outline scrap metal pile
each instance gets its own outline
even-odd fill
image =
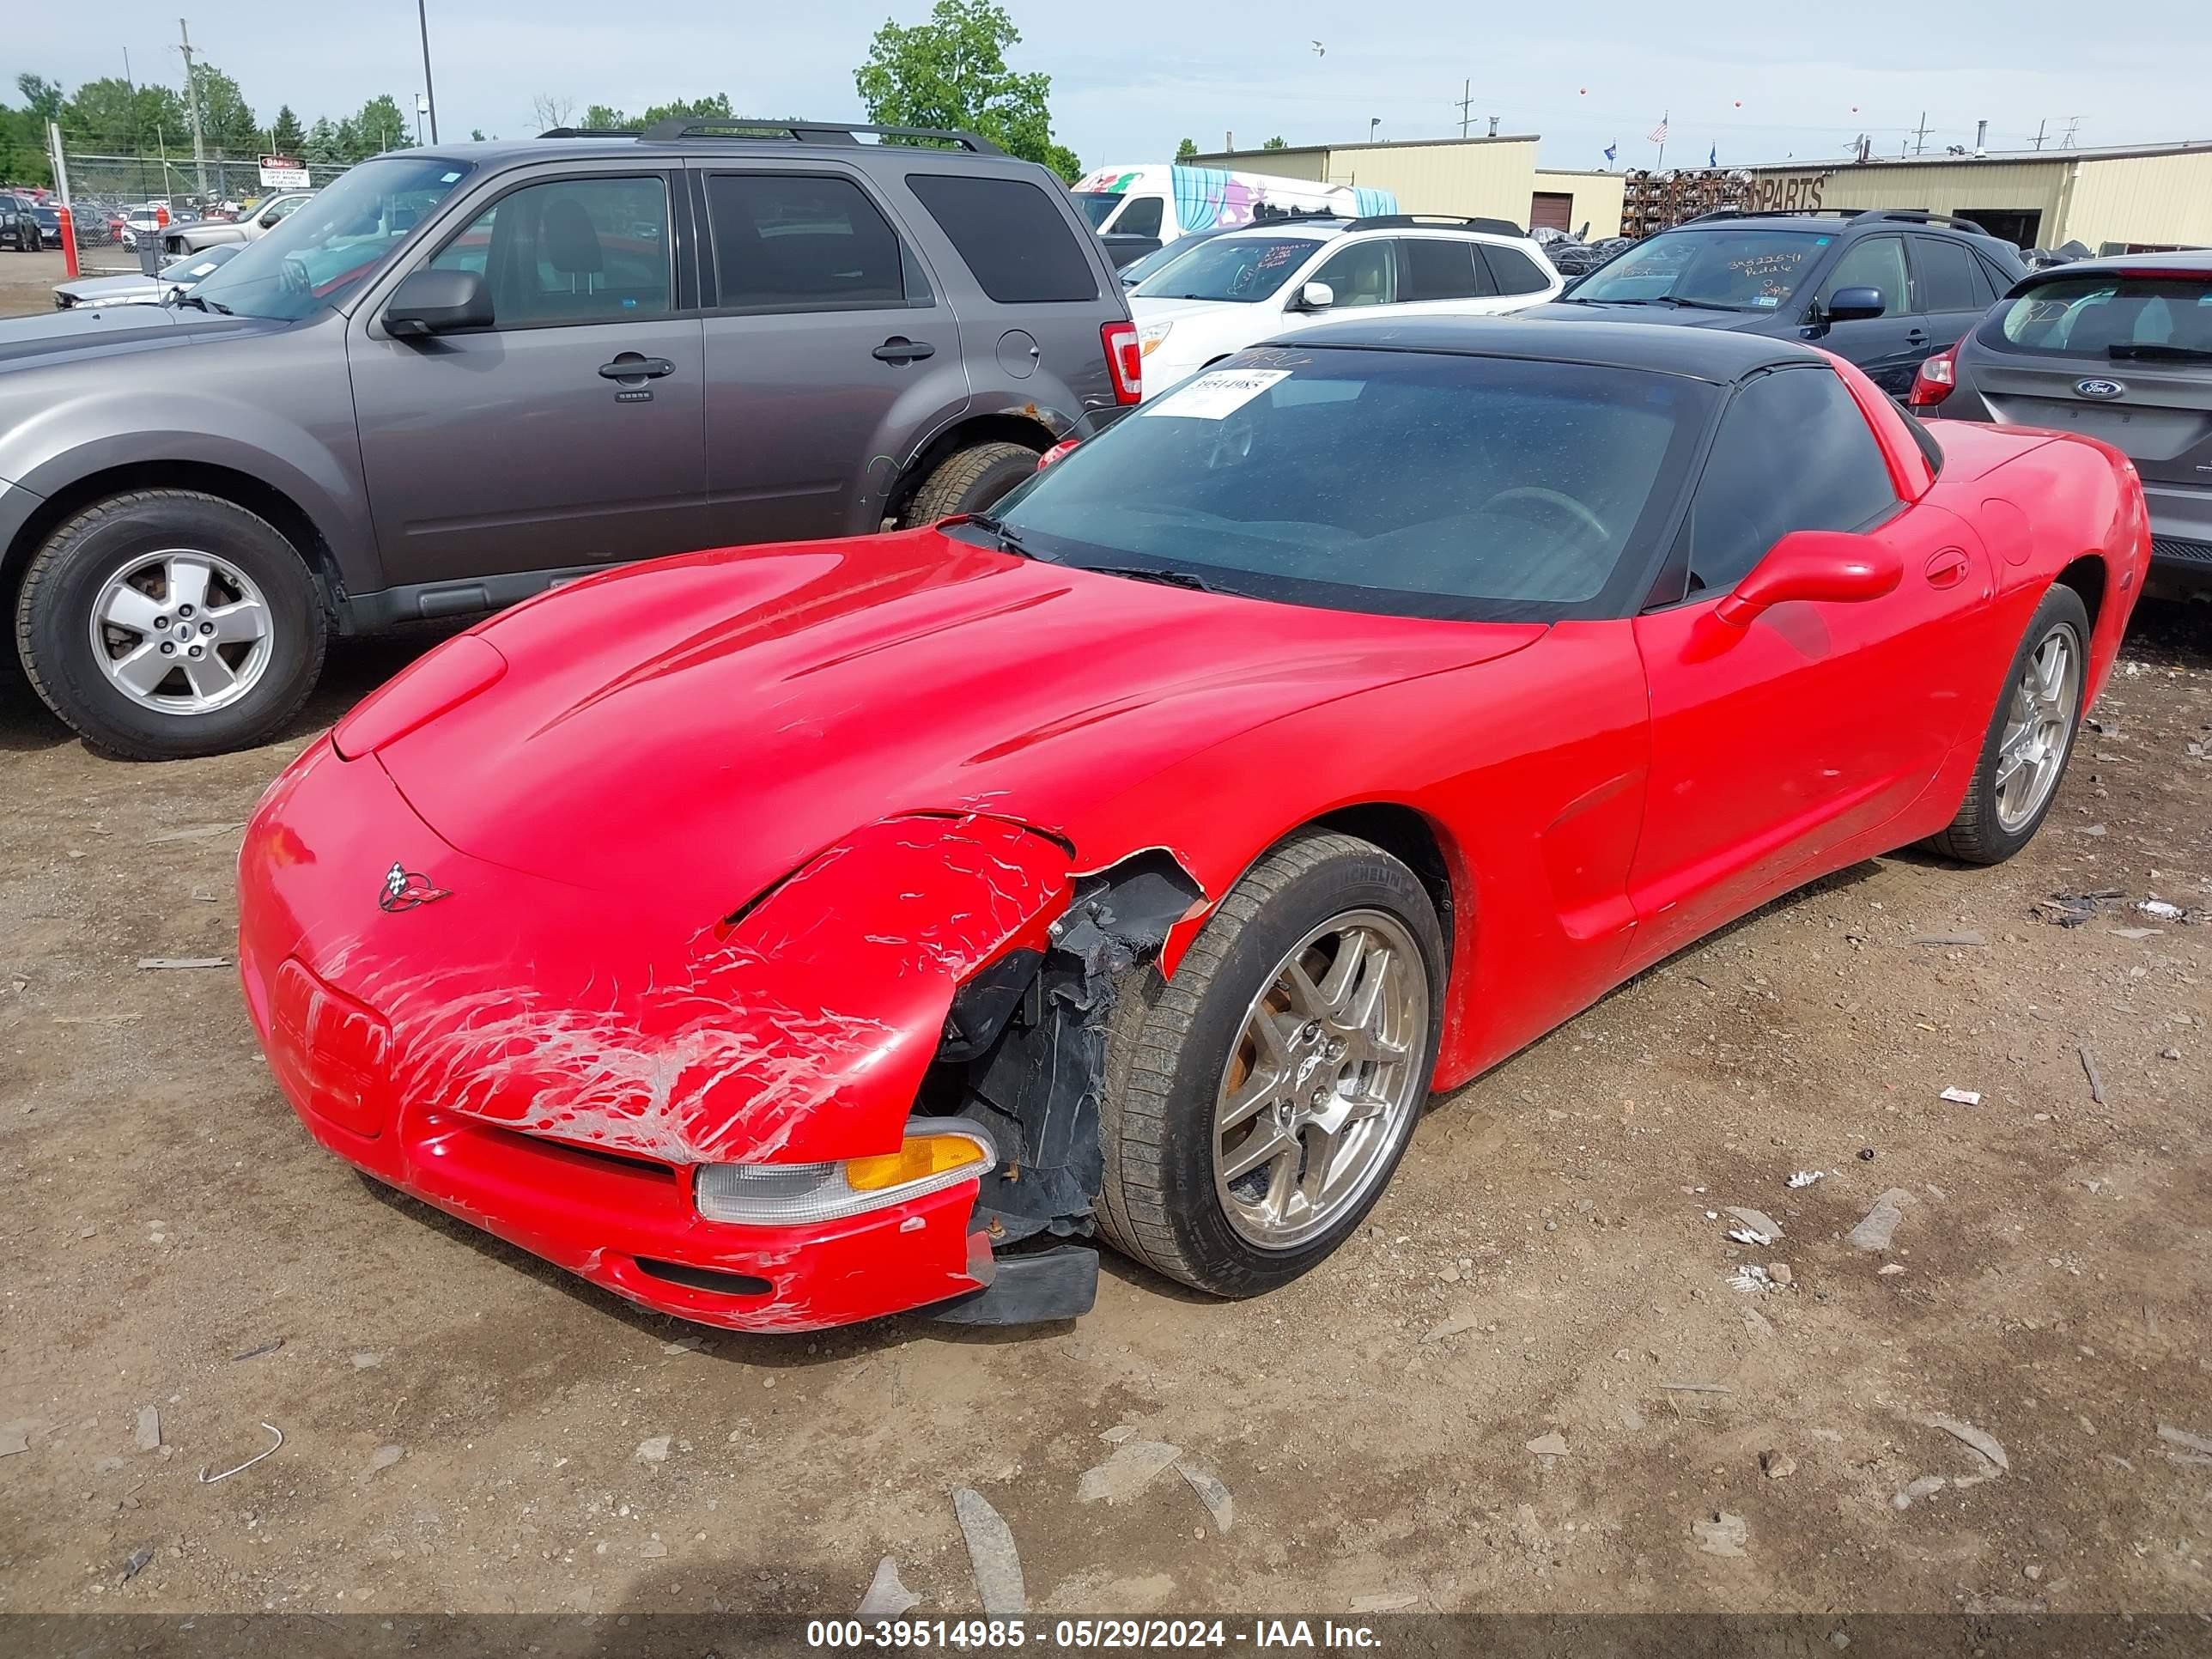
[[[1745,206],[1753,181],[1751,173],[1741,169],[1695,169],[1663,171],[1631,170],[1626,174],[1620,232],[1624,236],[1640,238],[1668,228],[1713,209]]]

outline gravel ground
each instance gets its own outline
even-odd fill
[[[852,1610],[885,1553],[933,1615],[979,1606],[951,1493],[975,1488],[1012,1528],[1036,1612],[1455,1610],[2212,1610],[2211,926],[2156,921],[2134,902],[2212,902],[2212,611],[2148,606],[2045,833],[2012,865],[1971,872],[1910,853],[1850,868],[1675,957],[1432,1109],[1374,1225],[1321,1270],[1265,1300],[1221,1305],[1110,1261],[1096,1311],[1072,1326],[977,1333],[907,1318],[807,1340],[708,1334],[646,1316],[411,1202],[379,1194],[308,1141],[262,1066],[230,971],[140,971],[137,958],[229,955],[236,829],[278,767],[421,641],[345,645],[299,730],[258,752],[142,767],[90,755],[12,684],[0,697],[0,1611]],[[1234,1497],[1231,1528],[1166,1463],[1147,1480],[1123,1432],[1173,1446]],[[2076,928],[2043,920],[2052,893],[2110,887],[2127,897]],[[1890,1188],[1906,1197],[1888,1249],[1857,1250],[1845,1237]],[[1781,1224],[1771,1246],[1731,1243],[1732,1205]],[[1126,1491],[1085,1504],[1082,1476],[1113,1455]],[[1776,1289],[1730,1288],[1745,1264],[1769,1267]],[[283,1449],[232,1479],[201,1484],[270,1443]]]

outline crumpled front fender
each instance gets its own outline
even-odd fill
[[[1039,943],[1071,894],[1068,854],[1038,833],[994,817],[907,816],[876,822],[821,854],[732,918],[697,933],[679,958],[654,961],[647,974],[603,977],[598,995],[457,997],[431,983],[385,1005],[392,1021],[394,1079],[399,1097],[537,1133],[673,1163],[828,1161],[896,1150],[958,987],[1006,951]]]

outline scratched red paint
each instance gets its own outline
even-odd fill
[[[976,1288],[988,1241],[969,1238],[974,1183],[845,1221],[772,1230],[701,1221],[691,1174],[702,1162],[820,1162],[894,1151],[957,988],[1006,950],[1041,944],[1079,875],[1163,846],[1216,902],[1261,851],[1302,823],[1368,802],[1411,807],[1435,830],[1454,890],[1454,957],[1437,1087],[1459,1085],[1682,943],[1816,875],[1932,834],[1954,814],[2026,620],[2061,568],[2091,555],[2108,575],[2091,647],[2091,692],[2108,676],[2148,554],[2139,489],[2124,460],[2087,441],[1953,422],[1937,480],[1881,396],[1845,369],[1910,507],[1869,537],[1901,558],[1906,580],[1879,605],[1781,605],[1743,628],[1718,621],[1713,600],[1619,621],[1487,625],[1330,612],[1139,583],[1014,557],[927,531],[826,544],[709,551],[611,573],[520,606],[424,658],[361,717],[297,760],[264,799],[241,852],[240,959],[249,1007],[281,1085],[313,1135],[362,1169],[636,1301],[709,1324],[807,1329],[919,1306]],[[756,1297],[688,1288],[639,1267],[640,1259],[756,1275],[772,1288]],[[1994,555],[1976,527],[2000,488],[2033,527],[2025,558]],[[451,896],[392,914],[376,902],[395,860]],[[1917,573],[1953,548],[1969,562],[1966,582],[1940,592]],[[440,703],[481,679],[482,688],[406,731],[410,681]],[[493,645],[504,671],[440,662]],[[1203,917],[1170,937],[1169,972]]]

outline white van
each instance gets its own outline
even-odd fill
[[[1193,166],[1144,164],[1095,170],[1071,188],[1079,210],[1105,241],[1118,268],[1185,235],[1249,223],[1291,213],[1332,213],[1346,220],[1397,213],[1397,198],[1389,191]]]

